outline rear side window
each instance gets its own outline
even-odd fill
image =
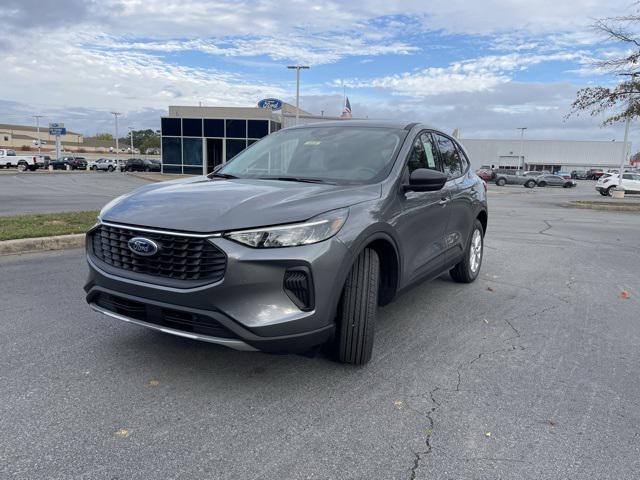
[[[422,168],[437,170],[441,170],[439,164],[437,152],[432,136],[428,132],[423,132],[416,138],[408,160],[408,167],[410,173],[417,169]]]
[[[453,178],[462,174],[462,166],[460,156],[453,142],[448,138],[438,134],[435,134],[436,140],[440,152],[443,165],[443,171],[447,174],[449,178]]]

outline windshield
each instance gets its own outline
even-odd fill
[[[371,183],[380,180],[388,175],[395,155],[407,133],[406,130],[374,127],[330,127],[314,126],[314,127],[283,130],[267,137],[240,153],[215,173],[221,176],[227,175],[240,178],[281,178],[310,179],[335,183]]]

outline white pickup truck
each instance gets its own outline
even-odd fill
[[[35,170],[39,167],[37,155],[17,155],[15,150],[7,149],[0,149],[0,168],[4,167],[8,168],[13,167],[17,167],[23,171],[28,169],[31,170]]]

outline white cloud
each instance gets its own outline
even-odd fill
[[[521,54],[493,55],[453,63],[444,68],[433,67],[411,72],[407,72],[366,80],[346,80],[344,84],[351,88],[378,88],[388,90],[394,94],[418,97],[423,97],[441,94],[460,92],[479,92],[493,89],[497,86],[511,81],[513,72],[526,69],[531,66],[545,62],[576,60],[583,58],[585,54],[578,52],[561,52],[547,55]],[[335,80],[332,85],[337,86],[342,82]]]
[[[53,34],[41,40],[33,39],[22,47],[20,55],[12,54],[5,56],[3,63],[3,82],[2,95],[7,99],[27,103],[57,106],[80,106],[96,108],[115,108],[129,110],[148,108],[165,108],[170,104],[196,104],[201,101],[207,104],[244,105],[252,104],[266,95],[285,95],[281,88],[247,80],[231,73],[169,64],[154,56],[142,53],[103,51],[79,47],[69,42],[67,37]]]

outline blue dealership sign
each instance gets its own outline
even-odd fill
[[[283,101],[275,98],[268,98],[261,100],[257,103],[259,108],[264,108],[272,110],[281,110],[283,105]]]
[[[49,130],[49,135],[56,136],[61,136],[66,135],[67,132],[65,127],[50,127]]]

